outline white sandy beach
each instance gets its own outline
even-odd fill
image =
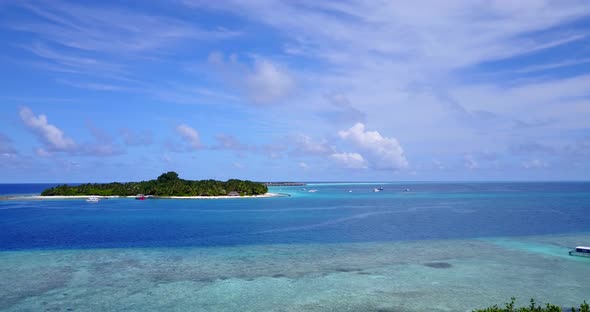
[[[176,196],[158,197],[156,198],[177,199],[225,199],[246,198],[259,198],[278,197],[285,196],[285,195],[277,193],[266,193],[262,195],[240,196],[187,196]]]
[[[75,199],[86,199],[90,197],[97,197],[101,199],[122,198],[135,198],[135,196],[107,196],[85,195],[61,196],[50,196],[33,195],[29,196],[7,196],[2,199],[35,200],[52,200]],[[286,195],[275,193],[266,193],[262,195],[242,196],[176,196],[160,196],[150,197],[153,199],[228,199],[251,198],[261,198],[280,197]]]

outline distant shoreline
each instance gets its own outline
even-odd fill
[[[87,199],[91,197],[96,197],[100,199],[108,199],[127,198],[132,199],[136,196],[108,196],[86,195],[74,195],[70,196],[60,195],[51,196],[33,195],[14,195],[12,196],[0,196],[0,200],[51,200],[74,199]],[[146,198],[146,200],[157,199],[228,199],[251,198],[261,198],[284,197],[288,197],[289,195],[277,193],[264,193],[266,194],[258,195],[232,196],[225,195],[219,196],[151,196]]]
[[[261,183],[267,186],[305,186],[308,184],[301,182],[263,182]]]

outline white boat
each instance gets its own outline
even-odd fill
[[[569,250],[569,255],[575,256],[590,257],[590,247],[582,246],[577,246],[576,248],[570,251]]]
[[[99,202],[100,198],[97,196],[91,196],[86,199],[86,202],[95,203]]]
[[[314,193],[318,191],[316,189],[312,189],[307,192]]]
[[[351,193],[354,191],[350,190],[347,192]]]
[[[377,188],[375,188],[374,187],[373,192],[378,192],[381,190]]]

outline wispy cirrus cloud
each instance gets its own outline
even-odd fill
[[[399,62],[419,66],[455,67],[478,63],[487,60],[504,58],[583,39],[584,33],[564,35],[559,33],[554,36],[534,37],[522,35],[543,30],[588,15],[585,1],[570,1],[566,3],[555,3],[551,1],[539,1],[522,4],[476,2],[430,2],[426,5],[423,1],[405,2],[380,2],[350,1],[337,3],[305,1],[301,3],[286,1],[234,1],[219,3],[185,0],[184,4],[196,8],[207,8],[226,11],[267,24],[291,36],[290,48],[294,49],[302,43],[307,56],[318,57],[334,63],[347,62],[361,55],[372,56],[366,59],[358,58],[359,62],[376,63],[386,57],[395,57]],[[429,6],[430,10],[424,10],[425,5]]]
[[[134,88],[126,86],[118,85],[110,83],[86,82],[77,82],[69,80],[63,79],[57,79],[56,81],[62,84],[78,88],[83,89],[98,91],[131,91],[138,90]]]
[[[147,80],[141,72],[143,68],[142,62],[166,61],[171,54],[195,42],[212,42],[238,37],[241,33],[216,25],[203,25],[193,19],[183,19],[176,16],[162,15],[149,10],[142,10],[122,4],[99,4],[85,5],[70,1],[22,1],[8,4],[6,8],[16,12],[19,18],[7,19],[0,26],[18,34],[12,45],[29,53],[30,57],[17,60],[39,69],[54,72],[59,82],[77,88],[99,91],[145,91]],[[76,78],[62,78],[68,74]],[[153,90],[150,94],[157,92]]]
[[[47,61],[52,65],[59,65],[60,67],[59,71],[69,70],[72,73],[87,73],[93,71],[112,73],[123,73],[123,65],[95,57],[91,56],[82,56],[77,53],[71,53],[74,51],[65,51],[51,46],[47,44],[37,41],[27,45],[22,45],[23,48],[42,59]]]
[[[21,19],[10,24],[13,29],[34,34],[46,41],[73,49],[124,56],[152,54],[159,54],[162,48],[169,48],[186,40],[202,40],[225,39],[239,35],[239,32],[222,29],[206,29],[190,22],[167,16],[160,16],[138,10],[132,10],[123,6],[103,5],[81,5],[77,3],[65,1],[52,1],[43,3],[22,2],[16,5],[38,18],[33,20]]]

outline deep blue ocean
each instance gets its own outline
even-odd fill
[[[84,200],[0,200],[0,250],[150,247],[227,246],[270,244],[384,242],[556,234],[590,232],[590,182],[539,183],[465,183],[339,183],[313,184],[303,187],[272,187],[271,192],[290,194],[286,197],[202,200],[155,199],[140,201],[129,199],[105,199],[97,203],[88,203]],[[38,194],[50,184],[0,184],[0,194]],[[373,187],[384,187],[383,191],[375,193]]]

